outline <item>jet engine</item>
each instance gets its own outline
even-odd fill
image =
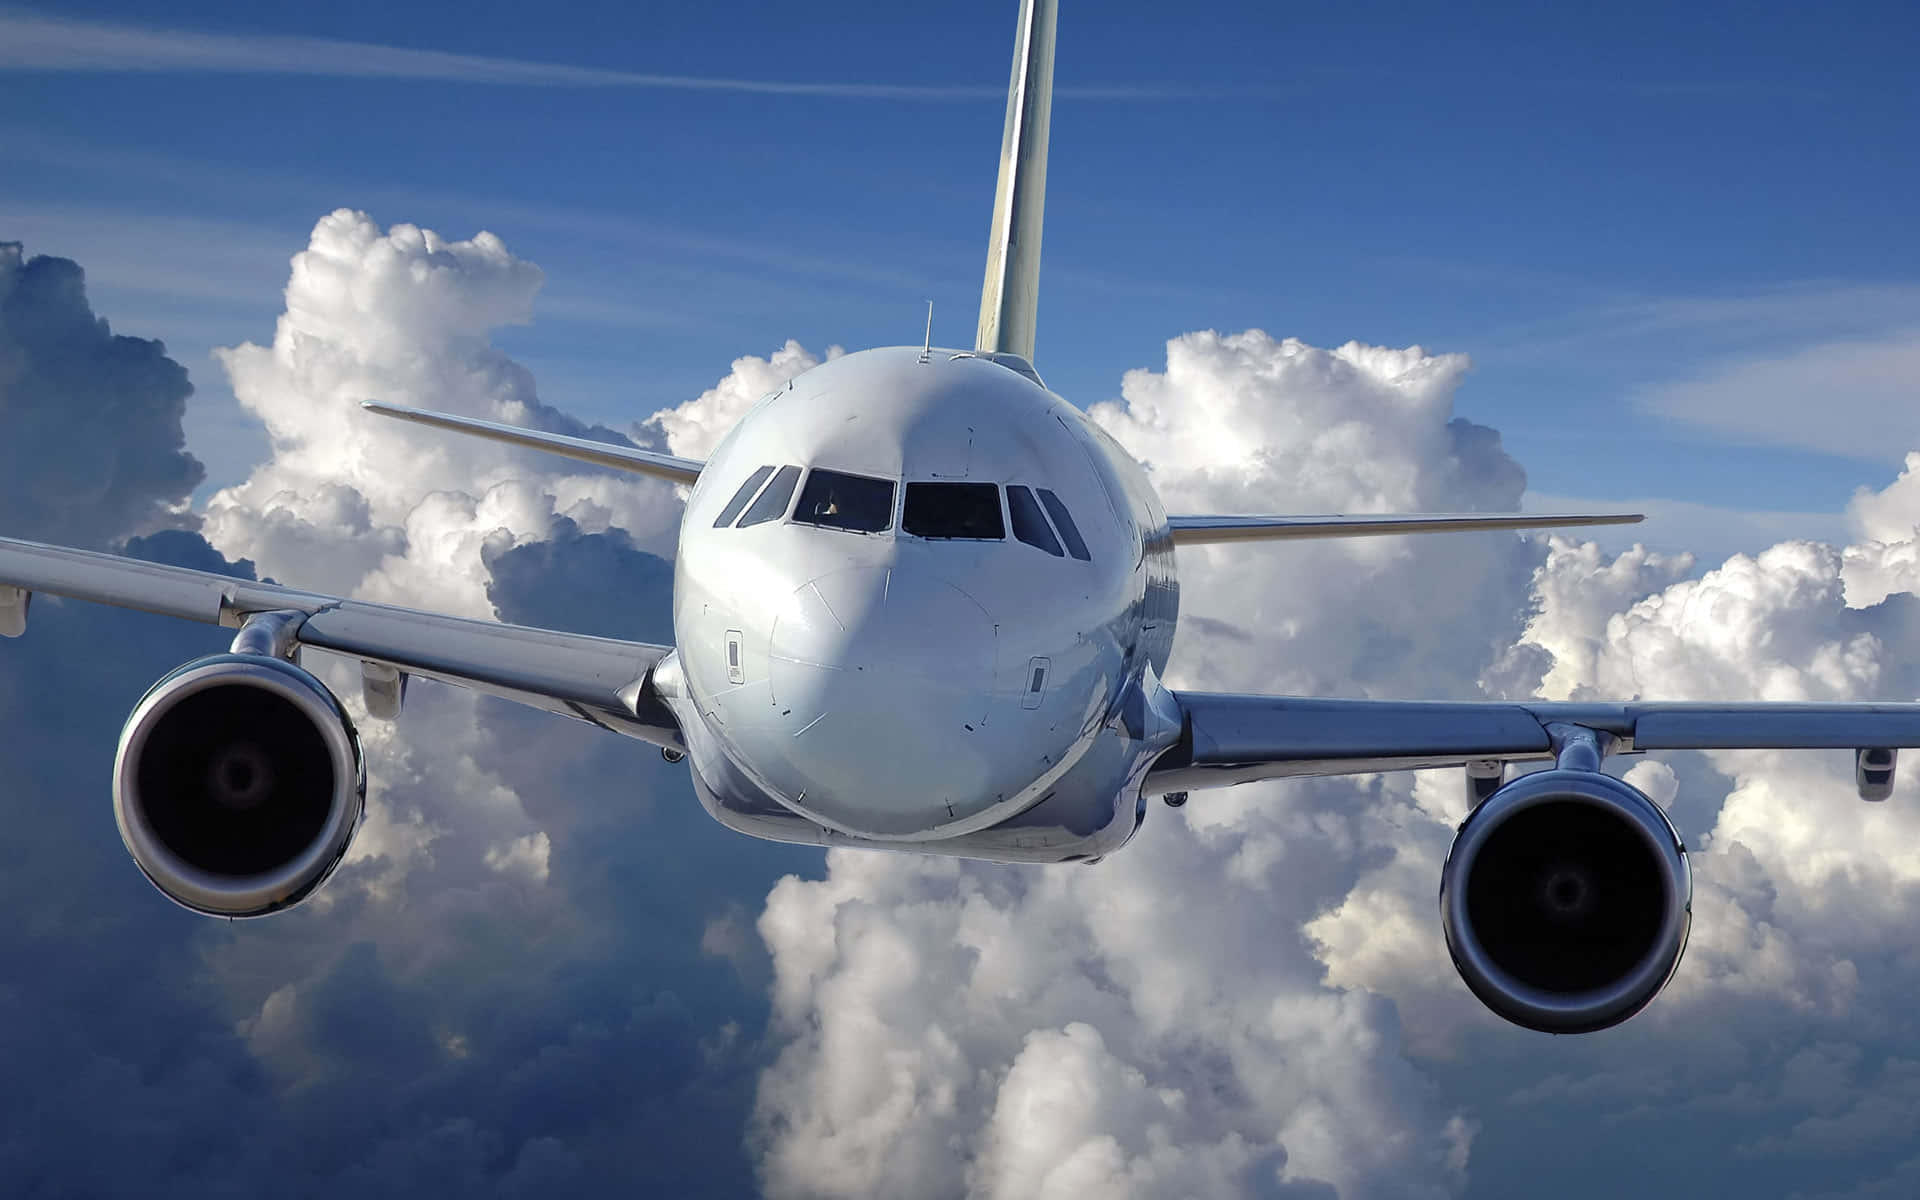
[[[224,654],[190,662],[161,679],[136,706],[122,734],[115,768],[114,811],[123,842],[142,871],[169,898],[194,911],[223,918],[265,915],[294,905],[311,894],[339,864],[362,813],[365,793],[364,764],[357,732],[335,697],[314,676],[285,659],[258,654]]]
[[[1457,834],[1443,871],[1440,898],[1444,933],[1454,964],[1470,990],[1493,1011],[1516,1024],[1548,1033],[1581,1033],[1613,1026],[1639,1012],[1663,988],[1679,964],[1690,926],[1691,877],[1683,843],[1663,812],[1635,787],[1594,770],[1561,768],[1523,776],[1501,788],[1471,812]]]

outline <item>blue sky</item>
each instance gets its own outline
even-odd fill
[[[1161,365],[1165,338],[1203,327],[1466,352],[1477,362],[1461,411],[1501,430],[1540,494],[1598,502],[1662,498],[1730,508],[1837,514],[1856,487],[1884,485],[1904,444],[1869,435],[1809,450],[1790,416],[1818,408],[1844,428],[1848,400],[1797,386],[1745,400],[1726,375],[1842,342],[1910,350],[1920,327],[1920,271],[1907,218],[1919,181],[1920,101],[1908,54],[1920,21],[1908,5],[1850,6],[1845,19],[1785,7],[1629,5],[1593,12],[1515,5],[1433,7],[1113,4],[1063,13],[1038,360],[1053,387],[1084,405],[1116,394],[1125,369]],[[788,338],[855,348],[915,339],[929,298],[941,340],[966,342],[974,321],[1011,31],[1009,14],[976,4],[619,6],[169,6],[162,26],[147,7],[86,3],[8,10],[0,148],[16,166],[0,184],[0,235],[85,264],[98,308],[123,330],[164,337],[200,388],[188,424],[215,483],[239,477],[256,451],[206,350],[270,336],[288,259],[318,216],[342,204],[463,238],[485,227],[548,275],[534,323],[499,339],[536,373],[544,399],[597,421],[635,420],[708,387],[740,353],[766,353]],[[583,79],[582,70],[834,87],[853,94],[787,94]],[[1651,408],[1677,384],[1697,385],[1666,414]],[[1785,418],[1729,420],[1749,403]],[[866,94],[862,84],[930,94]]]

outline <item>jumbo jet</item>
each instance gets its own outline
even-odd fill
[[[1897,747],[1920,746],[1920,704],[1397,702],[1173,691],[1163,684],[1178,618],[1178,546],[1596,525],[1638,521],[1638,515],[1167,515],[1141,465],[1082,412],[1047,388],[1033,363],[1057,0],[1022,0],[977,337],[970,349],[921,345],[854,352],[809,370],[762,398],[704,462],[368,400],[367,411],[686,485],[674,583],[672,647],[464,619],[66,548],[0,539],[0,634],[22,636],[35,591],[236,628],[230,652],[188,663],[161,679],[136,706],[121,736],[112,784],[117,827],[133,860],[162,893],[191,910],[226,919],[273,914],[309,898],[343,858],[363,811],[367,774],[349,709],[299,662],[304,649],[359,661],[365,713],[395,720],[414,676],[469,687],[649,742],[688,766],[699,802],[725,826],[760,839],[1027,863],[1097,863],[1133,838],[1154,795],[1180,806],[1191,791],[1277,778],[1449,767],[1463,770],[1471,808],[1440,871],[1441,930],[1463,981],[1493,1011],[1522,1026],[1562,1034],[1608,1028],[1641,1010],[1674,974],[1690,927],[1691,877],[1683,842],[1658,805],[1602,768],[1605,757],[1654,749],[1853,748],[1862,798],[1890,795]],[[1507,780],[1510,763],[1554,764]]]

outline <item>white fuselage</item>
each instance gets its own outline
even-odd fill
[[[864,351],[821,364],[760,401],[712,453],[688,501],[678,550],[674,618],[678,655],[655,678],[683,728],[701,801],[728,826],[777,841],[875,845],[1016,862],[1101,857],[1130,838],[1143,812],[1139,782],[1147,766],[1179,736],[1178,719],[1158,683],[1173,636],[1178,597],[1165,515],[1139,467],[1084,415],[1022,372],[970,353],[913,347]]]

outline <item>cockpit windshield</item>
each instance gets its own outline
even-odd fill
[[[990,483],[907,483],[902,526],[908,534],[927,538],[993,540],[1005,540],[1005,529],[998,486]]]
[[[891,480],[871,478],[815,468],[809,474],[793,516],[795,522],[862,533],[877,533],[889,529],[892,523],[894,484]]]
[[[905,487],[901,526],[906,534],[928,539],[1006,541],[1009,512],[1014,538],[1051,556],[1090,561],[1089,550],[1065,505],[1051,489],[1012,484],[1005,487],[1007,509],[1002,508],[1000,486],[983,482],[908,482]],[[893,527],[896,481],[819,468],[804,472],[797,466],[768,466],[759,467],[745,480],[714,522],[716,528],[745,528],[779,520],[865,534],[885,533]]]
[[[776,520],[785,514],[800,476],[799,467],[788,465],[779,468],[772,481],[747,510],[737,526],[742,529]]]
[[[1060,543],[1049,526],[1039,504],[1028,487],[1021,485],[1009,485],[1006,489],[1014,536],[1021,542],[1035,547],[1056,558],[1063,555]]]

